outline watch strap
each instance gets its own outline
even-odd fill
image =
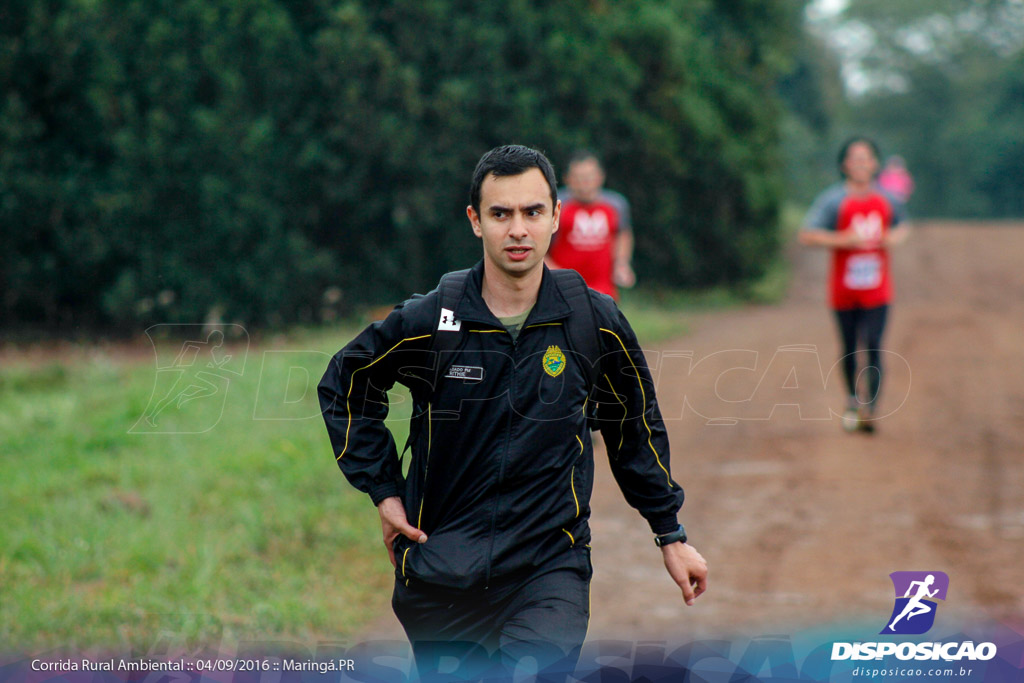
[[[669,544],[677,542],[685,543],[687,540],[687,535],[685,529],[682,524],[679,524],[678,528],[674,531],[664,534],[655,536],[654,542],[659,548]]]

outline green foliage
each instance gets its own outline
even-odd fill
[[[637,268],[643,280],[664,285],[730,284],[758,277],[777,248],[776,229],[781,182],[775,85],[796,46],[802,2],[675,0],[668,2],[475,3],[456,0],[304,0],[179,0],[80,1],[13,0],[0,9],[0,229],[6,247],[0,255],[0,326],[22,321],[57,326],[115,324],[127,329],[155,322],[199,322],[211,316],[256,325],[322,319],[325,292],[335,310],[431,288],[441,272],[476,261],[480,250],[463,217],[469,175],[480,154],[499,143],[518,142],[544,148],[558,165],[578,146],[592,146],[605,157],[611,185],[632,199],[637,227]]]
[[[788,199],[808,205],[822,188],[838,178],[833,158],[834,128],[845,104],[838,57],[831,52],[823,38],[809,29],[800,33],[798,47],[790,69],[780,82],[779,90],[785,106],[780,128]]]
[[[888,3],[877,0],[854,0],[833,31],[848,30],[853,23],[865,30],[872,47],[860,64],[869,89],[853,101],[842,128],[844,132],[860,131],[875,135],[882,144],[883,154],[901,154],[915,177],[917,188],[910,205],[913,215],[991,218],[1024,216],[1024,205],[1019,188],[1019,170],[1024,159],[1024,110],[1020,106],[1024,92],[1024,8],[1017,2],[998,0],[980,3],[967,0],[945,0],[935,3]]]
[[[330,356],[353,332],[338,329],[289,339],[288,348],[251,349],[243,371],[220,395],[160,415],[161,433],[132,433],[160,385],[149,356],[73,350],[43,367],[8,361],[0,371],[0,526],[0,640],[8,647],[42,651],[52,648],[118,647],[143,653],[183,648],[273,637],[304,642],[350,637],[387,608],[393,572],[382,546],[377,513],[367,497],[348,486],[333,460],[311,385],[303,395],[302,370],[314,387]],[[388,425],[403,441],[409,413],[407,402],[394,408]],[[221,399],[224,407],[216,424],[189,422],[191,417],[216,417]],[[170,433],[193,430],[198,424],[211,427],[202,433]]]
[[[0,145],[4,148],[0,218],[8,254],[0,269],[5,298],[0,310],[5,319],[53,324],[200,321],[217,308],[233,319],[265,323],[283,317],[312,319],[311,305],[328,280],[332,258],[315,250],[306,229],[312,205],[303,202],[305,177],[292,169],[306,141],[301,98],[310,92],[299,75],[307,61],[303,39],[276,2],[13,3],[5,15],[0,80],[6,84],[0,117]]]

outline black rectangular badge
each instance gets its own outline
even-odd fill
[[[452,365],[445,376],[446,378],[455,379],[460,379],[468,381],[481,381],[483,378],[483,368],[478,366],[456,365]]]

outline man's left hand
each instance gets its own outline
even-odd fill
[[[694,547],[686,543],[675,542],[661,547],[666,568],[672,578],[681,589],[685,601],[688,606],[692,606],[697,597],[704,593],[707,587],[707,578],[708,570],[706,561]]]

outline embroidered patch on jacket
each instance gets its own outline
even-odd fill
[[[557,345],[549,346],[541,361],[545,372],[552,377],[557,377],[564,370],[566,363],[566,359],[562,351]]]
[[[484,374],[484,368],[479,366],[453,365],[449,367],[445,378],[452,379],[460,379],[468,381],[482,381]]]

